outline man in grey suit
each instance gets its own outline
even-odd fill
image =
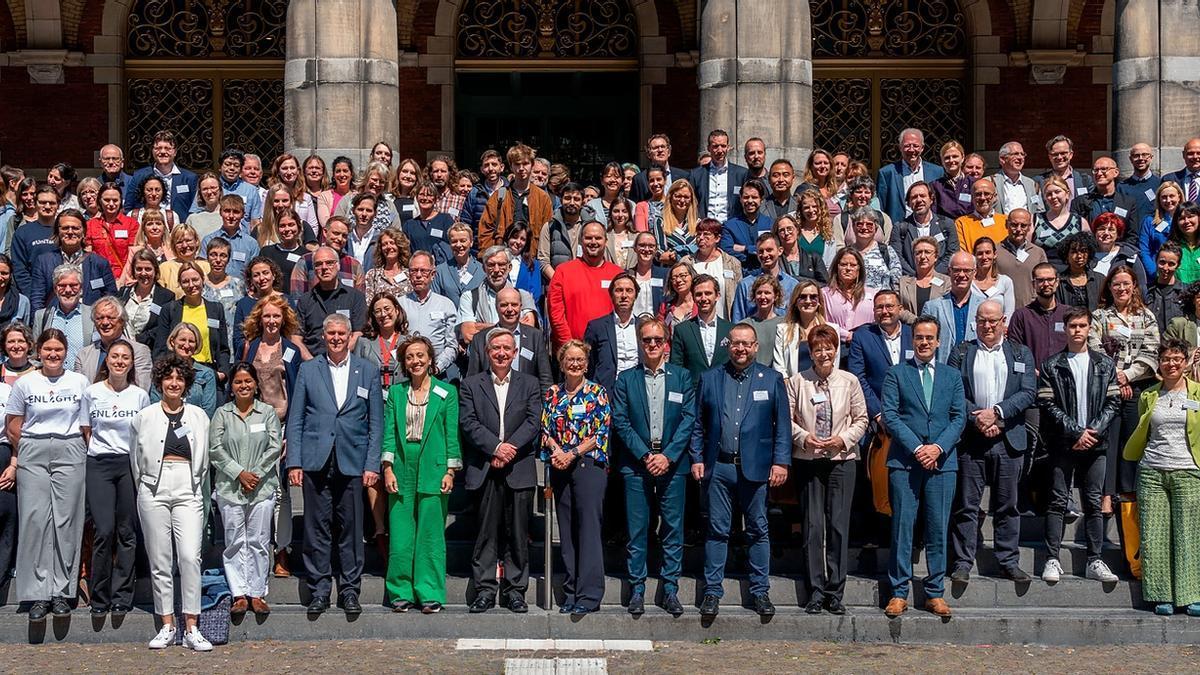
[[[340,569],[338,582],[339,604],[349,617],[362,613],[359,594],[364,555],[362,535],[363,508],[362,487],[374,485],[379,478],[383,407],[378,368],[370,362],[348,352],[352,331],[349,319],[340,314],[329,314],[322,323],[325,353],[301,365],[296,379],[286,427],[288,480],[291,485],[304,488],[304,538],[303,559],[310,599],[307,613],[318,616],[329,608],[332,585],[332,528],[339,528],[337,547]]]
[[[1025,411],[1035,402],[1037,386],[1033,353],[1026,347],[1005,339],[1006,327],[1003,306],[999,300],[989,298],[979,305],[976,317],[976,339],[956,346],[947,364],[960,371],[966,399],[968,421],[959,446],[959,487],[951,520],[951,581],[967,583],[975,558],[982,498],[985,485],[991,486],[992,507],[988,509],[993,519],[995,549],[1001,576],[1021,584],[1032,579],[1019,565],[1020,514],[1018,508],[1018,488],[1023,466],[1023,456],[1028,448],[1028,437],[1024,423]]]
[[[975,317],[979,305],[986,297],[971,287],[975,272],[975,257],[969,253],[961,250],[952,256],[949,271],[951,279],[951,287],[949,292],[926,303],[924,313],[932,317],[938,322],[940,329],[939,345],[936,351],[936,358],[939,363],[946,363],[954,347],[961,342],[975,339]]]
[[[123,336],[127,318],[125,310],[121,302],[115,296],[105,296],[95,302],[91,310],[92,323],[98,338],[80,350],[73,365],[74,371],[84,375],[90,382],[94,382],[100,366],[112,343]],[[126,338],[133,348],[134,366],[136,385],[148,390],[150,386],[152,363],[152,357],[149,347],[130,338]]]
[[[1001,145],[998,154],[1001,170],[993,175],[992,179],[996,186],[997,194],[995,208],[996,212],[1007,215],[1017,208],[1024,208],[1035,214],[1044,211],[1037,184],[1033,179],[1022,174],[1027,157],[1022,145],[1014,140]]]
[[[466,488],[477,495],[479,502],[479,527],[472,559],[472,578],[476,595],[468,610],[472,613],[483,613],[495,605],[499,591],[500,604],[516,614],[529,610],[524,598],[529,578],[528,531],[537,480],[534,453],[540,433],[541,389],[536,377],[511,369],[518,352],[513,332],[497,326],[485,335],[490,368],[463,380],[460,389],[460,419],[466,451]],[[503,559],[504,579],[497,580],[497,561]]]

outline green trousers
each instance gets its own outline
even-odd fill
[[[445,526],[448,508],[448,495],[436,494],[417,494],[415,488],[402,485],[399,493],[389,496],[389,512],[390,546],[386,582],[386,604],[400,599],[418,603],[431,602],[446,603],[446,559]]]
[[[1137,476],[1137,491],[1140,516],[1142,576],[1141,580],[1143,599],[1150,603],[1172,603],[1178,607],[1200,602],[1200,520],[1200,470],[1181,470],[1163,471],[1139,465]]]

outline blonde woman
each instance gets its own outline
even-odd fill
[[[815,327],[828,324],[822,299],[820,286],[812,280],[802,280],[794,289],[788,301],[782,321],[776,327],[772,367],[785,377],[789,378],[812,367],[812,359],[807,341],[809,334]]]
[[[178,280],[179,272],[183,263],[193,263],[199,267],[203,276],[207,276],[211,270],[209,263],[205,260],[195,258],[200,246],[200,239],[194,229],[189,225],[185,223],[171,231],[168,242],[170,250],[174,252],[174,258],[160,263],[159,270],[159,284],[173,292],[176,298],[181,298],[183,293]]]
[[[1048,259],[1060,272],[1065,269],[1066,263],[1058,254],[1057,250],[1060,244],[1073,234],[1090,231],[1086,219],[1070,210],[1072,196],[1066,181],[1056,176],[1050,176],[1043,182],[1041,191],[1046,210],[1035,215],[1032,241],[1044,249]]]
[[[662,251],[659,262],[663,265],[670,265],[688,255],[694,254],[697,250],[696,229],[698,224],[696,195],[689,181],[685,179],[680,179],[673,182],[667,191],[663,210],[662,231],[657,233],[659,249]]]
[[[154,254],[159,264],[175,258],[174,254],[168,243],[167,224],[164,216],[161,211],[148,211],[143,214],[143,220],[141,226],[137,228],[134,238],[134,245],[130,247],[126,261],[117,283],[120,288],[135,283],[132,267],[135,255],[138,251],[146,249]]]
[[[1157,273],[1157,256],[1159,248],[1168,240],[1171,229],[1171,220],[1176,208],[1183,200],[1184,194],[1178,183],[1171,181],[1165,181],[1156,189],[1154,202],[1155,208],[1154,213],[1147,216],[1141,223],[1139,237],[1139,254],[1148,278],[1153,279]]]

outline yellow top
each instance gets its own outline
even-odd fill
[[[200,334],[200,343],[196,352],[193,357],[196,361],[204,363],[213,363],[214,361],[210,346],[209,334],[210,328],[204,302],[194,308],[185,302],[183,305],[182,322],[196,326]]]
[[[159,284],[175,294],[176,299],[182,298],[183,293],[178,281],[178,275],[180,267],[180,262],[176,260],[170,260],[159,264]],[[194,261],[203,272],[204,276],[207,276],[211,270],[209,263],[205,260],[198,259]]]

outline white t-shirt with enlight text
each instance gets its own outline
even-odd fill
[[[91,427],[91,437],[88,449],[88,456],[128,455],[133,445],[132,422],[137,413],[151,404],[146,391],[136,386],[128,386],[120,392],[115,391],[105,382],[99,382],[88,387],[84,393],[82,405],[84,425]]]
[[[80,434],[80,428],[88,423],[82,413],[82,397],[89,384],[86,377],[78,373],[68,371],[54,378],[48,378],[38,369],[19,378],[12,386],[12,391],[6,407],[6,414],[23,416],[22,434],[39,435],[76,436]]]

